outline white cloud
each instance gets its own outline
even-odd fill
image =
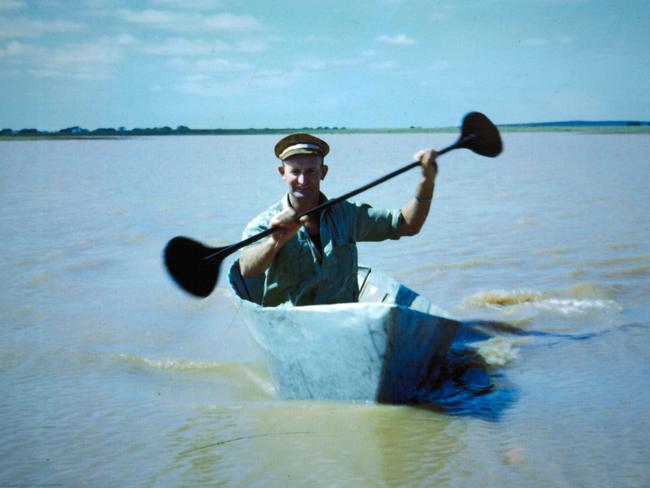
[[[114,64],[122,58],[122,50],[114,40],[107,37],[104,37],[91,42],[75,44],[52,50],[49,54],[48,64],[63,68],[81,65],[92,65],[97,66]]]
[[[150,3],[154,5],[161,5],[174,8],[189,9],[210,9],[224,2],[216,0],[150,0]]]
[[[187,75],[185,78],[185,82],[195,83],[202,82],[207,82],[213,79],[209,75],[203,74],[194,74],[192,75]]]
[[[287,71],[276,69],[263,69],[253,71],[248,75],[225,81],[223,78],[196,74],[189,75],[183,78],[174,88],[178,91],[193,96],[227,98],[247,93],[252,89],[264,90],[285,89],[295,83],[302,73],[298,70]]]
[[[226,50],[227,44],[222,41],[207,41],[193,40],[178,38],[174,38],[158,43],[142,47],[138,50],[150,54],[180,56],[197,56],[211,54],[217,52]]]
[[[435,22],[449,19],[450,17],[449,12],[451,12],[455,9],[454,5],[448,4],[439,4],[435,6],[435,10],[430,11],[427,17],[429,21]]]
[[[211,15],[164,10],[146,9],[147,10],[118,9],[115,14],[123,21],[128,23],[141,24],[165,30],[181,32],[212,31],[244,31],[259,30],[261,25],[256,18],[248,15],[238,15],[227,13],[223,13]]]
[[[137,41],[131,36],[125,34],[114,37],[103,36],[93,40],[81,43],[69,44],[53,48],[39,47],[28,44],[12,41],[0,50],[0,57],[10,60],[15,67],[36,77],[77,79],[86,80],[111,78],[114,66],[124,58],[125,49]]]
[[[377,39],[379,42],[394,45],[411,45],[416,44],[415,40],[409,37],[404,34],[399,34],[394,36],[384,35],[379,36]]]
[[[349,66],[354,64],[356,62],[354,60],[346,59],[340,60],[312,60],[296,63],[296,67],[309,70],[325,70],[345,66]]]
[[[226,13],[208,16],[207,16],[202,19],[202,25],[204,25],[207,30],[237,30],[235,31],[255,29],[260,27],[259,22],[254,17],[246,15],[237,15]]]
[[[297,40],[297,42],[320,43],[322,44],[334,42],[336,39],[330,36],[323,35],[317,34],[309,34],[300,39]]]
[[[124,46],[128,46],[132,45],[137,44],[137,40],[132,36],[129,34],[121,34],[114,38],[114,42],[120,45]]]
[[[380,62],[377,62],[369,64],[371,68],[377,70],[393,70],[398,68],[399,66],[396,62],[392,61],[384,61]]]
[[[448,19],[448,15],[447,14],[442,12],[436,11],[437,12],[432,12],[428,15],[428,19],[431,21],[439,21]]]
[[[174,25],[176,16],[173,12],[157,10],[142,10],[138,11],[129,9],[119,9],[116,13],[119,18],[127,22],[143,24],[151,24],[159,26]]]
[[[269,43],[263,40],[257,39],[241,39],[232,43],[232,50],[236,52],[261,52],[265,51],[269,49]]]
[[[572,44],[574,40],[573,38],[569,36],[564,35],[550,40],[542,37],[536,37],[519,40],[519,45],[526,47],[541,47],[553,45],[565,45]]]
[[[265,42],[253,39],[251,40],[242,40],[234,42],[227,42],[219,40],[214,40],[208,41],[192,39],[178,38],[171,38],[159,43],[143,46],[138,50],[150,54],[174,56],[199,56],[210,55],[219,52],[259,52],[267,50],[268,46]]]
[[[251,64],[242,62],[233,62],[229,60],[220,58],[194,59],[190,61],[180,58],[171,59],[167,64],[168,67],[180,70],[184,72],[197,72],[201,74],[204,74],[208,72],[231,71],[243,71],[250,70],[254,67]]]
[[[525,39],[521,41],[520,42],[522,46],[531,47],[539,47],[544,46],[548,44],[548,42],[546,39],[537,37],[539,38],[531,38]]]
[[[64,33],[79,32],[85,30],[85,26],[81,24],[73,22],[57,19],[46,21],[34,20],[23,16],[11,18],[0,16],[0,38],[36,38],[46,34],[55,33]]]
[[[20,0],[0,0],[0,11],[17,10],[24,9],[26,5],[24,1]]]
[[[39,52],[39,49],[33,46],[16,41],[13,41],[8,43],[5,47],[0,47],[0,58],[15,57],[23,58],[27,56],[33,56]]]
[[[237,90],[234,85],[211,80],[210,78],[204,79],[194,79],[192,76],[187,79],[183,80],[176,85],[176,90],[180,92],[188,95],[206,97],[224,97],[224,98],[233,96]]]
[[[254,72],[247,81],[247,87],[263,88],[264,89],[283,88],[292,85],[301,75],[300,70],[295,70],[267,69],[261,69]]]
[[[88,10],[91,10],[93,14],[96,10],[107,9],[114,9],[122,6],[122,5],[129,0],[83,0],[83,2],[79,2],[79,6],[75,6],[75,13],[82,15],[86,15]],[[72,6],[69,0],[38,0],[38,6],[47,8],[51,10],[62,9],[60,10],[68,9]]]
[[[6,68],[2,67],[4,68],[0,71],[0,77],[6,78],[7,77],[19,77],[23,74],[21,70],[14,68]]]
[[[373,50],[365,50],[361,52],[361,56],[364,57],[373,57],[378,55],[379,54],[377,51]]]
[[[112,78],[107,69],[98,69],[95,67],[81,65],[77,65],[74,70],[63,70],[58,67],[51,68],[49,67],[37,67],[28,69],[27,72],[32,75],[39,78],[57,78],[61,79],[92,80],[106,80]]]
[[[447,60],[443,60],[433,63],[428,66],[428,69],[432,71],[443,71],[448,69],[450,65],[449,61]]]

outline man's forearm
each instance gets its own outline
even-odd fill
[[[277,242],[269,238],[259,244],[246,250],[239,259],[241,274],[245,277],[257,277],[263,274],[271,265],[280,248]]]
[[[246,250],[239,259],[241,274],[245,277],[257,277],[264,273],[271,265],[276,255],[286,242],[295,236],[303,224],[303,219],[296,221],[296,212],[293,208],[289,208],[274,217],[269,223],[270,228],[277,229],[268,238],[257,245]]]
[[[408,236],[417,234],[424,224],[428,215],[432,200],[435,183],[435,177],[424,176],[416,188],[416,196],[409,201],[401,210],[402,220],[400,223],[399,232],[401,236]]]

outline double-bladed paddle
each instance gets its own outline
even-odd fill
[[[216,286],[221,262],[232,253],[273,233],[277,228],[270,228],[235,244],[216,248],[206,246],[201,243],[186,237],[178,236],[169,241],[164,251],[164,261],[170,275],[181,288],[194,296],[204,298],[210,295]],[[460,136],[455,143],[439,151],[438,156],[455,149],[464,148],[483,156],[495,157],[502,152],[502,141],[498,130],[486,116],[478,112],[471,112],[464,117]],[[367,190],[420,165],[420,162],[416,161],[341,196],[323,203],[296,216],[296,220],[311,215]]]

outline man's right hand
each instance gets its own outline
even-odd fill
[[[294,237],[307,219],[307,217],[303,217],[299,220],[295,220],[297,215],[295,210],[290,208],[276,215],[270,222],[270,226],[278,228],[278,230],[272,233],[268,239],[259,244],[252,246],[243,252],[239,259],[242,276],[247,277],[256,277],[261,275],[266,271],[281,248],[289,240]]]
[[[279,229],[271,234],[270,239],[273,241],[276,248],[280,248],[288,241],[296,235],[300,228],[307,219],[307,216],[303,217],[299,220],[295,220],[297,215],[295,210],[291,208],[288,208],[275,216],[270,222],[270,226],[278,228]]]

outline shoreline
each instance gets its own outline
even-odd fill
[[[348,129],[312,129],[308,128],[284,129],[202,129],[178,131],[171,131],[141,130],[135,131],[80,133],[75,134],[50,132],[45,132],[22,134],[6,134],[0,135],[0,141],[19,140],[69,140],[122,139],[134,137],[169,136],[205,136],[238,135],[278,135],[304,131],[314,134],[416,134],[439,133],[456,133],[460,129],[456,127],[445,127],[441,128],[370,128]],[[611,125],[595,126],[584,126],[580,125],[572,126],[529,126],[523,125],[511,126],[498,126],[500,132],[505,133],[563,132],[593,134],[650,134],[650,125],[632,126]]]

